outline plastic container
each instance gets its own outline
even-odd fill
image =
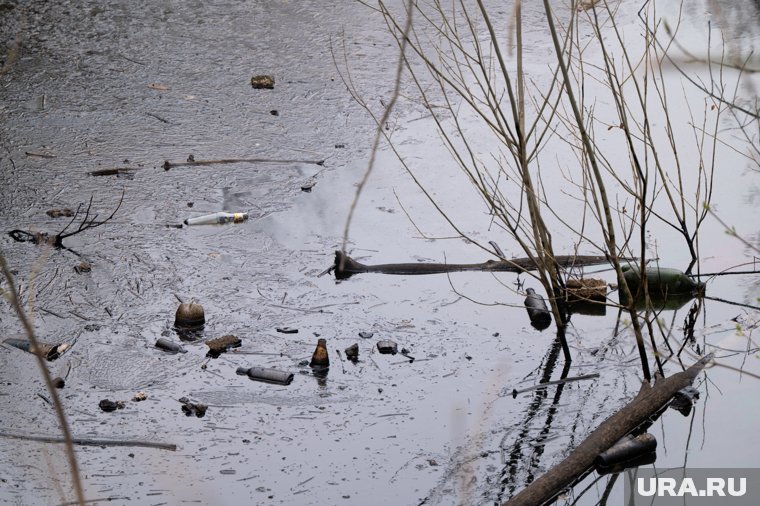
[[[655,266],[650,267],[648,266],[645,271],[648,288],[650,295],[659,296],[679,296],[683,295],[692,296],[704,294],[704,284],[699,283],[679,270],[675,269]],[[627,284],[633,296],[636,297],[641,288],[640,283],[641,279],[639,266],[631,264],[621,266]]]
[[[248,213],[243,213],[218,212],[184,220],[184,224],[189,226],[196,225],[206,225],[232,223],[240,223],[248,219]]]
[[[549,327],[552,320],[550,311],[549,311],[545,302],[541,295],[537,294],[533,288],[529,288],[525,291],[527,295],[524,302],[526,308],[532,325],[535,328],[539,330],[543,330]]]

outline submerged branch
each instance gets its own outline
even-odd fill
[[[402,263],[367,265],[360,263],[340,251],[336,251],[333,268],[337,279],[346,279],[355,274],[364,273],[378,273],[398,275],[414,275],[435,274],[466,271],[511,272],[520,273],[537,269],[534,260],[529,258],[517,258],[501,260],[489,260],[482,263],[470,264],[426,263]],[[554,257],[557,265],[563,268],[567,268],[603,264],[609,262],[606,256],[577,255],[562,255]]]
[[[618,440],[638,427],[663,408],[678,391],[690,385],[699,373],[713,358],[711,354],[704,357],[684,371],[672,375],[665,379],[659,378],[653,387],[645,380],[638,395],[629,403],[606,420],[583,441],[570,455],[507,502],[504,506],[533,505],[544,504],[571,485],[591,467],[598,454],[608,449]]]
[[[94,439],[93,439],[72,437],[71,442],[76,445],[89,446],[100,446],[104,447],[108,446],[112,447],[116,446],[125,447],[140,447],[161,449],[165,450],[176,451],[177,447],[176,444],[147,441],[133,440]],[[62,438],[49,436],[40,436],[0,432],[0,437],[50,443],[63,443],[66,441]]]

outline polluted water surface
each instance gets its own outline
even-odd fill
[[[346,217],[366,168],[375,124],[344,84],[346,76],[372,112],[380,116],[393,95],[398,49],[380,13],[358,3],[342,3],[329,10],[320,2],[162,4],[153,2],[31,2],[5,4],[0,32],[7,48],[0,73],[3,135],[0,141],[0,245],[40,342],[69,345],[47,368],[66,385],[59,390],[72,433],[77,439],[127,441],[133,446],[78,445],[76,455],[86,499],[120,503],[313,504],[491,504],[504,502],[557,463],[595,427],[637,393],[643,376],[629,318],[618,316],[615,274],[605,265],[574,270],[573,276],[599,278],[608,304],[572,314],[566,334],[574,362],[567,368],[552,324],[536,329],[525,310],[528,287],[549,303],[539,280],[512,272],[454,272],[426,275],[360,273],[339,282],[326,271],[342,248]],[[395,110],[382,127],[431,195],[468,238],[462,238],[419,188],[385,143],[380,149],[351,224],[346,253],[362,264],[474,264],[526,256],[516,241],[497,225],[442,144],[431,109],[424,106],[407,74]],[[3,502],[60,504],[75,500],[63,445],[41,442],[30,437],[60,438],[59,425],[33,355],[14,345],[0,346]],[[750,467],[756,459],[758,403],[750,401],[758,384],[717,366],[698,378],[690,409],[668,410],[648,431],[656,440],[656,465],[700,467]],[[703,305],[692,313],[693,298],[659,312],[657,320],[687,367],[706,351],[717,351],[717,361],[759,374],[751,335],[758,319],[756,277],[707,276]],[[752,242],[758,173],[749,156],[721,150],[711,197],[718,216]],[[742,21],[758,14],[752,2],[741,8],[718,2],[697,2],[685,10],[679,41],[698,58],[708,56],[703,12],[710,11],[736,52],[758,36]],[[755,253],[709,214],[700,230],[698,269],[711,274],[742,264],[751,272]],[[538,4],[524,7],[527,71],[538,87],[552,83],[552,43]],[[685,271],[691,255],[671,228],[652,218],[644,251],[662,267]],[[560,221],[588,209],[570,200],[564,214],[548,216],[556,254],[601,254]],[[584,489],[600,475],[593,473],[559,499],[560,503],[594,504],[622,499],[622,480]],[[460,118],[474,134],[473,152],[480,161],[504,156],[485,141],[487,128],[463,108]],[[589,81],[588,92],[602,96],[594,112],[608,123],[597,135],[614,134],[619,123],[610,94]],[[568,172],[579,163],[553,140],[542,152],[542,168],[553,164]],[[6,232],[15,230],[59,236],[82,229],[56,247],[17,241]],[[28,339],[6,300],[1,313],[2,341]],[[623,185],[610,181],[622,222],[641,219]],[[617,16],[631,38],[643,31],[637,5],[622,2]],[[547,195],[573,185],[548,171],[539,184]],[[178,318],[177,308],[201,305],[204,313]],[[704,96],[686,86],[689,104],[704,104]],[[578,25],[584,38],[592,35],[588,15]],[[668,375],[681,369],[675,358],[662,366]],[[658,12],[675,28],[677,10]],[[741,97],[751,99],[749,75]],[[548,313],[538,309],[542,327]]]

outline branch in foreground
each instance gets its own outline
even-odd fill
[[[130,440],[94,439],[72,437],[71,442],[76,445],[87,446],[100,446],[104,447],[108,446],[113,447],[117,446],[124,447],[140,447],[161,449],[165,450],[176,451],[178,445],[174,444],[148,441]],[[51,443],[65,443],[63,438],[47,436],[40,436],[0,432],[0,437],[4,437],[32,441]]]
[[[412,275],[435,274],[465,271],[510,272],[520,273],[536,269],[534,261],[529,258],[516,258],[496,261],[492,260],[475,264],[419,263],[403,263],[366,265],[356,261],[340,251],[336,251],[333,268],[337,279],[346,279],[355,274],[364,273],[378,273],[398,275]],[[566,268],[603,264],[609,262],[606,256],[569,255],[569,256],[555,256],[556,263],[561,267]]]
[[[638,395],[629,403],[606,420],[583,441],[569,456],[508,501],[504,506],[533,506],[547,503],[572,484],[592,466],[597,455],[611,447],[618,440],[638,427],[663,408],[678,391],[690,385],[699,373],[714,357],[710,354],[701,359],[686,370],[657,381],[652,388],[648,381],[644,381]]]

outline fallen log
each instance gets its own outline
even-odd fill
[[[106,446],[141,447],[152,448],[176,451],[177,447],[176,444],[147,441],[131,440],[93,439],[72,437],[72,443],[76,445],[91,446]],[[40,436],[0,432],[0,437],[50,443],[63,443],[66,441],[62,438],[47,436]]]
[[[599,454],[608,449],[620,439],[644,423],[666,406],[669,401],[680,390],[690,385],[699,373],[712,358],[712,353],[701,359],[686,370],[665,378],[658,379],[653,387],[645,380],[638,394],[633,400],[606,420],[595,430],[566,458],[505,503],[504,506],[534,506],[548,503],[564,490],[569,487],[591,467]]]
[[[358,262],[340,251],[335,251],[335,261],[333,267],[336,279],[346,279],[356,274],[363,273],[378,273],[398,275],[412,275],[435,274],[465,271],[512,272],[519,273],[536,269],[534,262],[529,258],[516,258],[504,260],[489,260],[483,263],[471,264],[425,263],[405,263],[366,265]],[[571,255],[567,256],[563,255],[555,257],[557,264],[563,268],[603,264],[609,262],[606,256]]]

